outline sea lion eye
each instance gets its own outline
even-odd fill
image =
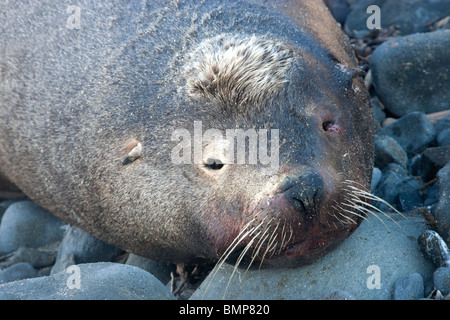
[[[322,124],[323,130],[327,132],[335,132],[340,133],[342,132],[340,126],[336,124],[337,123],[331,121],[327,121]]]
[[[129,164],[142,157],[142,144],[139,142],[137,142],[136,146],[132,149],[129,152],[126,156],[124,160],[122,161],[122,165],[124,166]]]
[[[224,165],[220,160],[216,159],[208,159],[204,165],[209,169],[214,170],[218,170],[222,169]]]

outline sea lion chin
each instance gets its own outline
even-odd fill
[[[4,43],[0,61],[3,73],[0,79],[0,178],[55,215],[107,242],[142,256],[163,261],[188,264],[209,261],[234,261],[239,265],[290,267],[313,262],[337,246],[355,230],[367,213],[373,158],[372,112],[367,91],[347,40],[322,2],[296,1],[257,3],[253,1],[227,1],[221,4],[199,1],[182,1],[162,6],[156,1],[139,7],[127,2],[98,6],[90,1],[80,1],[82,28],[74,31],[57,25],[65,5],[23,3],[5,8]],[[23,23],[15,23],[18,15]]]

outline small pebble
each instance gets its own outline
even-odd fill
[[[401,278],[395,282],[394,289],[393,300],[415,300],[419,299],[424,298],[424,283],[423,279],[421,275],[417,273],[412,274],[408,275]]]
[[[36,248],[47,245],[56,241],[60,241],[64,235],[64,231],[62,227],[64,224],[58,219],[47,211],[30,201],[26,200],[13,203],[6,210],[2,219],[0,227],[0,255],[6,254],[16,250],[22,247],[27,247]]]
[[[450,146],[450,128],[448,128],[439,133],[437,137],[437,142],[439,146]]]
[[[388,136],[384,136],[376,135],[374,144],[375,150],[375,154],[374,165],[382,170],[390,164],[393,163],[397,163],[406,169],[408,159],[407,154],[394,138]]]
[[[22,263],[17,263],[8,268],[3,270],[4,271],[0,271],[0,284],[2,284],[15,281],[35,277],[37,274],[37,270],[33,268],[33,266],[27,263],[21,262]]]
[[[435,212],[436,226],[436,230],[442,237],[447,243],[450,243],[450,187],[450,161],[446,166],[439,171],[438,175],[439,197],[439,201],[436,207]]]
[[[88,233],[81,229],[73,226],[70,226],[65,235],[59,247],[55,264],[52,270],[52,274],[58,273],[62,271],[70,265],[75,264],[112,261],[117,256],[121,253],[120,249],[94,237]]]
[[[152,274],[163,283],[166,284],[171,280],[170,276],[171,272],[175,272],[175,265],[145,258],[134,254],[130,254],[127,259],[126,264],[138,267]]]
[[[450,267],[440,267],[434,272],[433,276],[433,280],[435,288],[435,289],[440,291],[442,295],[447,296],[450,292]]]
[[[379,130],[376,134],[378,136],[386,135],[394,138],[397,142],[409,156],[427,146],[435,139],[436,131],[434,126],[426,116],[424,113],[418,112],[413,112],[408,114],[407,114],[396,121]]]
[[[447,266],[450,267],[450,252],[445,242],[440,235],[436,232],[432,230],[426,230],[419,236],[418,240],[418,244],[421,251],[424,256],[436,266],[439,267]]]

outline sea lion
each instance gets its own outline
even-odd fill
[[[69,8],[65,2],[6,1],[1,3],[2,29],[0,52],[0,172],[31,199],[65,221],[86,230],[104,241],[149,258],[176,263],[195,263],[225,259],[268,266],[296,266],[314,261],[339,244],[355,230],[364,217],[366,198],[363,191],[370,187],[373,159],[372,109],[360,73],[346,38],[322,1],[233,1],[113,2],[79,1]],[[245,151],[245,164],[230,161],[233,155],[240,157],[239,147],[228,149],[235,142],[225,138],[227,130],[235,130],[251,143],[258,142],[257,163],[250,163],[251,152]]]

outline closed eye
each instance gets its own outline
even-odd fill
[[[214,159],[208,159],[204,165],[206,167],[211,170],[219,170],[223,168],[224,166],[224,165],[220,160]]]
[[[336,132],[340,134],[342,132],[340,126],[335,123],[331,121],[327,121],[322,124],[323,130],[327,132]]]

